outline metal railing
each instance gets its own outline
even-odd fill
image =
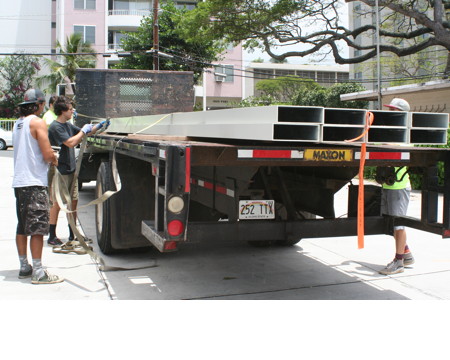
[[[108,14],[110,15],[108,16],[147,16],[151,15],[151,10],[109,10]]]
[[[121,44],[108,44],[108,49],[111,50],[123,50],[123,45]]]

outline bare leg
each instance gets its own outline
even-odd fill
[[[56,225],[59,214],[60,208],[57,202],[55,201],[54,200],[53,205],[50,210],[50,217],[49,224],[52,225]]]
[[[406,230],[402,229],[404,230],[394,230],[394,235],[396,247],[396,253],[399,254],[404,254],[404,251],[406,244],[407,241]]]
[[[42,258],[43,244],[43,235],[32,235],[31,238],[30,244],[30,248],[32,256],[32,259],[40,259]]]
[[[26,256],[27,254],[27,237],[26,235],[22,235],[16,234],[16,244],[19,257],[20,256]]]

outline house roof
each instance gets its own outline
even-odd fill
[[[413,93],[423,91],[446,90],[450,90],[450,80],[440,80],[438,81],[432,81],[424,83],[404,85],[386,88],[381,88],[381,95],[386,96]],[[340,99],[343,101],[356,100],[365,100],[374,101],[378,99],[378,92],[373,90],[364,91],[344,94],[340,95]]]

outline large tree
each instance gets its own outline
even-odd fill
[[[81,34],[77,33],[74,33],[66,38],[66,43],[62,44],[58,41],[56,44],[57,53],[61,53],[66,55],[59,55],[59,60],[57,61],[47,58],[43,59],[45,65],[49,68],[50,72],[48,74],[41,76],[36,79],[37,85],[47,91],[54,94],[56,91],[58,84],[67,84],[75,81],[75,77],[76,69],[81,68],[94,68],[96,63],[95,51],[90,44],[84,41]]]
[[[331,53],[338,64],[356,64],[375,57],[377,53],[376,44],[362,46],[355,39],[359,36],[366,35],[372,37],[376,29],[375,24],[365,25],[352,30],[344,26],[339,10],[340,6],[347,6],[343,0],[227,0],[206,0],[199,3],[195,10],[183,19],[183,26],[187,34],[196,37],[223,38],[229,41],[244,41],[247,48],[260,47],[274,59],[281,60],[291,57],[302,57],[319,53]],[[450,0],[378,0],[380,11],[386,7],[404,18],[401,29],[381,27],[380,34],[381,42],[380,51],[393,53],[400,57],[410,55],[434,46],[441,46],[450,51],[450,23],[445,14],[450,11]],[[363,50],[360,56],[348,57],[343,54],[344,44],[357,50]],[[375,0],[358,0],[371,7],[375,8]],[[402,44],[402,39],[415,39],[414,43]],[[298,49],[292,50],[292,45],[296,45]],[[347,2],[352,2],[357,0],[345,0]],[[286,45],[291,45],[287,50]]]
[[[195,78],[198,79],[204,68],[210,68],[213,61],[219,60],[221,54],[225,49],[224,43],[218,39],[203,38],[199,37],[193,38],[185,35],[180,26],[181,21],[191,11],[184,8],[176,8],[171,0],[161,6],[161,11],[158,17],[159,32],[159,50],[158,54],[146,51],[151,50],[153,45],[153,16],[145,17],[141,22],[140,26],[136,32],[128,32],[122,42],[122,46],[125,51],[130,53],[131,56],[122,58],[120,63],[115,67],[125,69],[135,69],[148,70],[153,68],[153,56],[159,56],[159,70],[194,71]]]

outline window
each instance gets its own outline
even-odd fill
[[[82,34],[83,41],[90,44],[95,44],[95,26],[87,26],[75,25],[74,28],[74,33],[78,33]]]
[[[233,82],[234,80],[234,69],[233,65],[217,65],[219,66],[215,66],[214,71],[216,79],[223,78],[223,82]],[[226,76],[221,76],[217,74],[221,74]]]
[[[196,6],[196,1],[176,1],[175,3],[175,7],[179,9],[185,8],[188,10],[193,10]]]
[[[96,8],[96,0],[74,0],[74,9],[93,10],[97,9]]]
[[[322,83],[327,85],[330,84],[335,83],[335,73],[333,72],[317,72],[317,81],[318,83]]]
[[[273,78],[273,71],[271,70],[266,70],[261,69],[257,70],[254,70],[254,75],[253,75],[255,79],[266,79]]]
[[[118,31],[109,31],[108,34],[108,43],[109,49],[119,50],[123,49],[122,43],[122,39],[124,39],[127,35]]]
[[[344,82],[348,80],[349,80],[349,74],[347,73],[337,73],[337,79],[340,83],[340,81],[344,81]]]
[[[113,9],[116,10],[127,10],[131,11],[142,10],[147,10],[147,11],[151,9],[151,4],[152,2],[148,0],[114,0]]]
[[[304,79],[311,79],[315,80],[315,72],[313,71],[297,71],[297,76],[298,76]]]
[[[295,76],[295,70],[275,70],[275,75],[278,76]]]

